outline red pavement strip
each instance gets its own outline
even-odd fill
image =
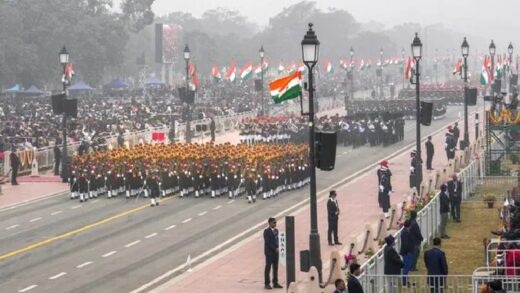
[[[195,267],[191,273],[185,273],[172,279],[151,292],[173,292],[177,293],[206,292],[264,292],[263,283],[264,256],[262,251],[263,241],[261,233],[257,233],[237,243],[236,240],[250,232],[257,230],[267,224],[262,222],[219,245],[213,249],[191,259],[193,263],[226,246],[230,247]],[[320,236],[324,268],[328,268],[329,262],[329,256],[332,250],[327,244],[327,235],[326,194],[331,188],[336,188],[342,213],[340,217],[339,231],[349,231],[350,233],[340,233],[340,241],[344,244],[346,249],[351,239],[361,234],[367,224],[374,224],[380,219],[382,212],[377,203],[377,188],[374,180],[377,163],[373,163],[362,170],[319,192],[318,211]],[[394,191],[391,197],[392,204],[401,202],[406,199],[410,191],[408,184],[408,179],[410,159],[408,151],[416,145],[411,143],[389,156],[390,167],[394,175],[393,182]],[[278,227],[282,232],[285,228],[283,216],[293,210],[297,230],[295,248],[297,252],[308,248],[308,238],[310,222],[307,203],[308,198],[275,216],[278,220]],[[433,164],[436,170],[448,164],[444,148],[444,135],[447,127],[451,121],[433,135],[433,140],[436,151]],[[132,292],[146,292],[147,288],[153,287],[179,271],[188,269],[186,263],[160,276]],[[285,267],[279,266],[279,281],[283,284],[285,280]],[[470,139],[474,137],[474,121],[470,118]],[[296,280],[301,280],[305,275],[297,270]],[[363,194],[372,194],[359,200]],[[298,257],[296,267],[299,268]]]

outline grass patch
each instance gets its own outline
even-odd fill
[[[497,230],[499,223],[499,218],[497,208],[502,202],[496,201],[494,209],[489,209],[486,203],[481,201],[467,201],[462,203],[461,210],[461,223],[456,223],[449,220],[447,228],[447,233],[451,238],[442,240],[442,249],[446,254],[449,272],[450,275],[471,275],[476,268],[485,266],[483,238],[495,238],[489,231]],[[424,263],[423,252],[422,250],[418,260],[417,269],[420,271],[413,273],[419,275],[426,275],[427,273]],[[426,250],[431,247],[427,244],[424,249]]]

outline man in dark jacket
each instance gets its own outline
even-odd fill
[[[408,275],[411,269],[413,256],[414,247],[415,241],[410,233],[410,229],[411,223],[409,219],[404,222],[404,227],[401,233],[400,254],[403,258],[403,284],[406,285],[408,284]]]
[[[447,187],[444,183],[440,186],[441,192],[439,193],[440,201],[440,214],[441,218],[440,225],[440,234],[442,239],[449,239],[449,237],[446,233],[446,227],[448,219],[450,208],[450,200],[447,194]]]
[[[421,244],[423,241],[423,237],[418,224],[416,220],[417,214],[416,210],[412,210],[411,212],[410,210],[410,233],[412,237],[414,240],[414,246],[412,264],[411,271],[417,271],[416,266],[420,251]]]
[[[283,288],[278,282],[278,263],[279,259],[278,240],[278,231],[276,228],[276,219],[272,218],[268,218],[268,223],[269,227],[265,229],[263,233],[264,243],[264,252],[266,259],[266,263],[264,273],[264,283],[265,289],[273,289],[270,285],[270,272],[272,266],[273,276],[273,288]]]
[[[350,272],[350,275],[347,282],[347,292],[352,293],[364,293],[363,288],[360,283],[358,279],[362,272],[358,263],[351,263],[349,268]]]
[[[432,136],[428,136],[428,138],[425,144],[426,152],[426,160],[427,170],[433,170],[432,166],[432,162],[434,154],[434,146],[431,140],[432,140]]]
[[[337,245],[341,245],[338,238],[338,220],[340,211],[336,197],[337,195],[335,190],[331,190],[329,195],[329,199],[327,203],[328,223],[328,243],[331,247],[334,243]],[[332,237],[334,237],[334,242],[332,242]]]
[[[394,238],[391,234],[385,238],[386,245],[384,249],[384,274],[387,278],[388,282],[387,283],[388,286],[386,292],[395,292],[397,287],[398,282],[398,278],[401,274],[401,269],[403,268],[404,264],[394,247]]]
[[[457,175],[453,175],[452,180],[448,182],[448,192],[450,200],[451,206],[451,215],[454,220],[459,223],[461,222],[460,217],[460,207],[462,199],[462,182],[458,180]]]
[[[432,293],[440,293],[444,292],[446,275],[448,275],[448,267],[446,258],[445,254],[441,249],[441,238],[434,238],[433,243],[434,247],[424,253],[424,260],[428,273],[428,277],[427,281],[431,288],[430,291]]]
[[[13,147],[10,156],[10,162],[12,174],[11,175],[11,184],[14,185],[18,185],[17,180],[18,173],[18,169],[20,165],[20,162],[19,158],[16,153],[16,149],[17,148]]]

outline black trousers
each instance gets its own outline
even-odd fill
[[[60,163],[60,159],[56,159],[55,162],[54,171],[54,175],[59,175],[59,169]]]
[[[264,273],[264,284],[269,286],[270,282],[270,272],[272,267],[273,275],[273,284],[278,284],[278,268],[279,256],[280,255],[277,254],[273,255],[266,255],[266,263]]]
[[[337,217],[334,219],[330,219],[329,217],[328,224],[328,242],[329,244],[333,243],[332,241],[332,237],[334,237],[334,243],[338,243],[339,242],[338,235],[338,219]]]
[[[428,170],[433,169],[432,166],[433,155],[431,156],[427,156],[426,162],[427,168]]]
[[[460,220],[460,207],[461,203],[459,201],[455,200],[451,200],[450,207],[451,205],[451,214],[452,218],[456,220]]]
[[[11,184],[17,184],[18,168],[19,167],[12,167],[11,182]]]

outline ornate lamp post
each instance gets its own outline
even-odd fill
[[[467,58],[469,54],[469,45],[466,39],[466,37],[465,36],[463,42],[461,46],[462,55],[464,59],[464,124],[465,122],[464,129],[465,133],[464,134],[464,145],[463,150],[469,145],[469,141],[468,120],[468,90],[467,81],[468,83],[467,74]]]
[[[512,63],[513,47],[511,41],[508,47],[509,63],[509,67],[511,67]],[[512,75],[511,74],[509,81],[509,92],[511,96],[512,94],[512,86],[511,79]],[[508,69],[511,71],[511,68]]]
[[[309,103],[309,141],[310,179],[310,199],[311,227],[309,239],[310,247],[310,265],[316,267],[319,273],[320,282],[322,278],[322,267],[320,243],[320,237],[318,232],[317,211],[316,171],[315,166],[315,137],[314,114],[314,76],[313,71],[318,61],[320,43],[315,33],[312,28],[313,24],[309,22],[309,28],[301,43],[302,49],[302,54],[303,62],[309,70],[308,81]]]
[[[185,142],[187,143],[191,143],[191,137],[192,139],[191,130],[191,104],[188,98],[190,89],[189,88],[190,77],[189,74],[189,66],[190,54],[191,52],[188,46],[188,44],[186,44],[184,51],[184,57],[186,65],[186,90],[187,112],[187,118],[185,138]]]
[[[352,47],[350,49],[350,88],[351,98],[353,101],[354,97],[354,70],[355,66],[353,62],[354,60],[354,51]]]
[[[260,60],[261,78],[261,91],[262,115],[266,115],[266,110],[264,98],[264,72],[263,68],[265,52],[263,46],[264,45],[262,45],[259,51]]]
[[[495,67],[494,62],[494,58],[496,51],[496,47],[493,40],[491,40],[491,44],[489,46],[489,52],[491,59],[491,70],[493,78],[494,79],[495,79],[494,72]],[[491,91],[491,95],[494,95],[495,92],[492,87]],[[497,94],[499,94],[499,89],[497,89],[495,88]]]
[[[64,111],[63,116],[63,123],[62,128],[63,126],[62,162],[62,168],[61,172],[62,182],[67,182],[69,177],[68,166],[67,133],[67,115]],[[66,73],[66,68],[69,63],[69,53],[64,45],[59,54],[59,60],[63,68],[63,75],[64,77],[62,81],[63,85],[63,89],[66,99],[67,97],[67,87],[68,83]]]
[[[420,192],[420,185],[422,181],[422,168],[421,145],[420,118],[421,113],[420,108],[420,71],[419,62],[422,56],[422,43],[418,36],[418,33],[416,33],[411,45],[412,55],[415,61],[416,68],[415,69],[415,75],[416,97],[416,152],[417,163],[416,170],[416,178],[415,183],[417,192]]]

